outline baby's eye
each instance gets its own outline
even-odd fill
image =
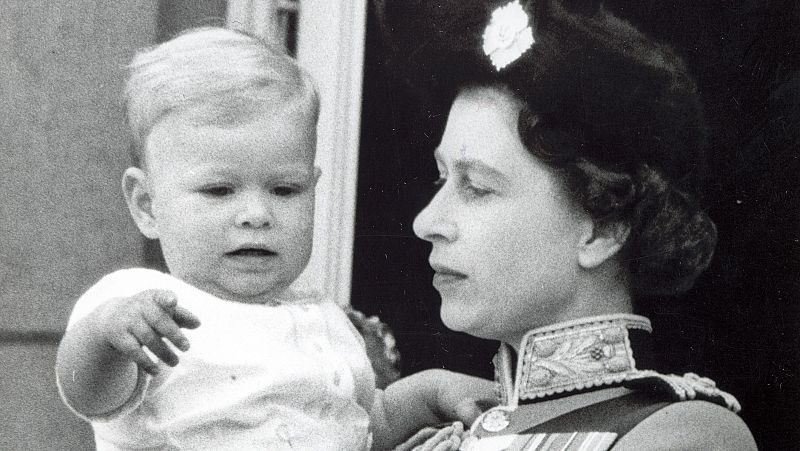
[[[200,192],[206,195],[213,197],[223,197],[229,195],[233,193],[233,188],[226,186],[211,186],[200,189]]]
[[[438,188],[442,187],[445,184],[447,180],[445,177],[441,177],[441,176],[433,182],[433,185]]]
[[[272,189],[272,194],[282,197],[291,196],[299,193],[302,191],[301,187],[290,185],[280,185],[282,186],[277,186]]]

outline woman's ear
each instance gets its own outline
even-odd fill
[[[141,168],[131,167],[124,172],[122,179],[122,189],[131,215],[142,234],[151,239],[157,239],[158,235],[155,218],[152,209],[152,196],[146,173]]]
[[[601,225],[594,223],[587,230],[581,238],[581,243],[579,251],[578,264],[585,269],[591,269],[597,267],[619,252],[622,247],[628,238],[630,233],[630,229],[629,225],[621,222],[614,222],[609,224]]]

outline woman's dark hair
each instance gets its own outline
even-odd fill
[[[568,190],[579,204],[593,217],[598,228],[622,222],[630,227],[630,234],[621,251],[622,262],[630,272],[633,291],[637,294],[644,295],[676,294],[691,288],[695,280],[710,263],[716,243],[716,226],[687,191],[666,180],[659,171],[644,162],[633,168],[605,168],[583,157],[566,156],[555,152],[573,146],[581,146],[580,141],[575,139],[558,139],[560,147],[554,147],[548,136],[552,131],[542,127],[530,127],[523,125],[531,119],[520,117],[520,135],[531,153],[555,169],[561,175]]]
[[[395,62],[406,68],[402,72],[413,85],[426,91],[425,97],[449,104],[461,90],[476,86],[493,87],[511,92],[524,105],[517,124],[522,142],[531,153],[561,174],[569,191],[600,226],[623,222],[630,227],[630,234],[622,251],[623,262],[630,272],[634,292],[639,295],[676,294],[689,288],[710,262],[716,242],[716,227],[698,203],[699,182],[704,170],[702,153],[705,137],[705,125],[698,94],[683,62],[668,46],[658,44],[593,2],[567,5],[554,0],[520,1],[532,20],[535,43],[520,58],[498,72],[481,50],[481,36],[495,8],[508,2],[464,0],[442,0],[430,5],[425,2],[415,3],[419,10],[407,16],[428,19],[411,26],[413,37],[406,42],[394,32],[404,24],[383,23],[394,48]],[[400,2],[379,4],[385,19],[411,12],[398,10]]]

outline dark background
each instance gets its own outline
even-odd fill
[[[724,389],[735,394],[743,405],[742,417],[751,428],[761,449],[800,449],[797,415],[800,398],[800,310],[798,306],[800,255],[800,185],[798,153],[800,123],[800,10],[794,1],[651,1],[609,0],[606,7],[650,35],[673,46],[685,58],[698,81],[710,127],[707,198],[710,214],[718,226],[720,238],[713,263],[692,291],[678,299],[650,299],[660,371],[675,373],[693,371],[712,378]],[[368,19],[352,299],[353,306],[388,323],[395,332],[405,375],[436,366],[491,378],[491,358],[498,344],[449,331],[439,322],[439,297],[430,284],[432,273],[427,264],[429,245],[414,237],[411,226],[414,216],[432,196],[436,169],[432,157],[437,119],[431,121],[418,114],[419,99],[397,81],[386,62],[386,44],[381,40],[372,3]]]

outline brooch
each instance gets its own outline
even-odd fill
[[[534,42],[533,35],[528,15],[517,0],[516,0],[493,11],[490,22],[483,33],[483,51],[490,59],[497,71],[502,69],[519,58],[522,54],[530,48]]]

